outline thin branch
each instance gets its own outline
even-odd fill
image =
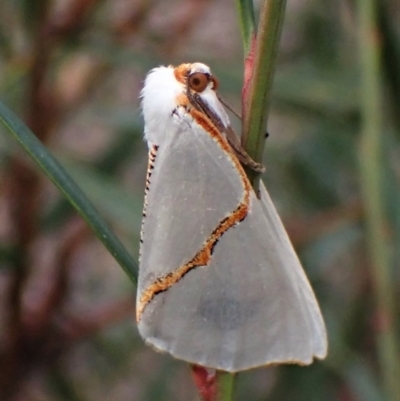
[[[229,401],[233,400],[234,393],[235,375],[227,372],[221,371],[216,371],[216,401]]]
[[[377,3],[378,24],[379,26],[380,35],[382,39],[382,60],[383,68],[387,82],[387,86],[388,92],[392,99],[392,114],[397,130],[397,137],[400,138],[400,115],[399,111],[400,107],[400,47],[397,32],[394,25],[394,21],[390,18],[390,14],[388,1],[382,0]]]
[[[382,163],[385,159],[382,150],[383,115],[382,109],[381,55],[376,16],[376,2],[372,0],[358,0],[358,7],[360,60],[361,64],[361,113],[362,119],[360,149],[360,172],[361,184],[365,206],[367,237],[367,248],[369,253],[373,285],[377,306],[377,347],[386,395],[390,401],[400,400],[400,360],[395,327],[396,315],[394,308],[396,304],[388,250],[387,222],[385,218],[385,212],[382,183]]]
[[[242,144],[250,156],[257,162],[261,163],[264,147],[267,119],[270,106],[270,97],[278,50],[286,4],[286,0],[271,0],[263,2],[261,13],[256,45],[253,71],[248,92],[244,100],[243,111]],[[255,189],[258,190],[258,184],[259,176],[253,172],[247,171],[248,175]]]
[[[21,120],[4,105],[0,101],[0,120],[8,130],[10,134],[14,136],[40,168],[50,179],[64,195],[75,209],[84,219],[94,231],[96,235],[125,271],[134,284],[137,282],[137,266],[133,259],[82,191],[58,162]]]
[[[261,11],[259,30],[256,41],[253,5],[251,0],[236,0],[245,52],[245,68],[242,98],[243,125],[242,142],[249,155],[257,162],[262,161],[270,94],[278,49],[286,2],[285,0],[273,0],[265,1]],[[209,398],[203,397],[203,401],[229,401],[233,399],[233,392],[235,380],[235,376],[227,372],[217,371],[214,376],[211,388],[208,382],[203,380],[201,383],[205,384],[202,388],[207,390],[206,394]],[[257,192],[258,186],[258,175],[248,169],[247,174]],[[207,379],[207,375],[196,375],[202,377]]]
[[[244,54],[247,55],[250,50],[252,41],[255,36],[256,29],[255,22],[253,2],[252,0],[235,0],[238,14],[243,44],[244,50]]]
[[[216,374],[215,370],[210,370],[202,366],[196,365],[191,365],[191,369],[192,377],[202,401],[216,401]]]

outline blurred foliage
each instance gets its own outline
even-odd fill
[[[359,158],[360,122],[360,75],[356,2],[345,0],[336,1],[289,1],[275,80],[264,160],[267,170],[264,177],[315,290],[327,323],[330,349],[328,358],[309,367],[283,366],[241,373],[237,379],[236,400],[379,401],[400,399],[400,394],[385,394],[376,341],[383,319],[377,310],[365,228],[365,205],[360,186]],[[112,226],[136,259],[147,157],[142,131],[138,97],[146,71],[157,65],[199,60],[208,63],[219,78],[222,95],[239,109],[242,78],[242,49],[233,0],[163,0],[55,0],[3,2],[0,8],[0,98],[12,108],[56,155]],[[145,347],[134,326],[134,288],[124,274],[52,185],[37,171],[0,127],[0,400],[190,400],[196,396],[187,365]],[[381,136],[383,151],[380,161],[392,290],[395,294],[395,324],[398,319],[400,219],[399,150],[400,127],[399,110],[399,38],[400,2],[382,0],[376,10],[382,56],[383,122]]]

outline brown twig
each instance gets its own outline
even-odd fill
[[[53,16],[44,27],[44,29],[46,36],[50,36],[59,41],[64,39],[70,35],[81,31],[85,26],[89,17],[92,15],[93,10],[102,0],[75,0],[70,2],[67,8],[58,14]]]
[[[51,284],[50,290],[39,305],[35,308],[36,312],[34,315],[23,319],[28,324],[25,328],[28,333],[36,333],[40,337],[45,337],[47,331],[51,331],[53,320],[60,314],[68,293],[68,282],[71,260],[79,247],[85,243],[85,239],[90,235],[90,231],[88,227],[82,219],[77,217],[67,224],[65,238],[61,241],[61,246],[56,255],[54,269],[51,269],[47,282]]]
[[[204,13],[207,8],[208,4],[211,0],[193,0],[185,3],[185,11],[180,19],[175,21],[173,25],[173,30],[166,36],[167,40],[164,44],[164,50],[168,55],[175,52],[181,43],[188,37],[188,33],[192,30],[195,25],[197,21],[201,20],[200,16]]]
[[[13,225],[15,229],[15,243],[16,255],[13,273],[8,290],[8,314],[6,324],[6,330],[8,337],[8,346],[3,362],[8,367],[0,372],[0,395],[4,395],[5,399],[13,394],[18,387],[17,383],[22,378],[21,357],[21,344],[24,334],[21,318],[22,302],[22,296],[25,283],[29,274],[30,260],[30,246],[36,236],[37,228],[37,223],[36,219],[40,192],[38,175],[25,162],[18,158],[14,158],[10,164],[10,195],[9,200]],[[28,102],[27,121],[34,131],[38,133],[39,138],[45,141],[49,135],[50,121],[48,117],[53,115],[52,111],[47,115],[48,106],[53,104],[48,98],[48,94],[43,85],[48,58],[45,46],[41,39],[41,35],[37,34],[34,43],[34,54],[32,67],[28,76],[29,86],[27,97]],[[39,17],[40,22],[45,20],[47,16],[47,4],[43,1]]]
[[[60,316],[57,323],[63,333],[65,343],[70,345],[78,341],[91,336],[107,327],[128,317],[134,317],[135,313],[135,303],[133,297],[128,297],[123,299],[122,299],[98,308],[91,312],[82,313],[81,311],[74,316],[70,315]]]
[[[13,397],[30,366],[29,359],[34,359],[38,347],[34,340],[28,338],[23,322],[22,311],[22,298],[26,281],[30,272],[31,262],[30,257],[31,247],[38,234],[37,218],[40,205],[41,186],[39,177],[29,164],[18,157],[14,157],[10,162],[9,188],[9,200],[12,223],[15,231],[14,238],[15,256],[13,270],[7,291],[7,307],[8,315],[6,320],[5,329],[7,337],[7,346],[1,357],[1,363],[8,368],[0,370],[0,399],[8,399]],[[64,24],[57,24],[51,18],[49,10],[50,2],[46,1],[40,1],[36,24],[37,30],[33,34],[31,66],[28,75],[28,86],[26,98],[26,121],[29,126],[42,142],[47,142],[59,118],[59,109],[57,99],[49,83],[48,73],[51,68],[51,60],[54,49],[76,26],[76,21],[82,22],[82,14],[88,15],[89,6],[93,6],[95,1],[77,0],[71,3],[71,7],[65,17]]]
[[[133,7],[125,13],[122,19],[115,24],[114,31],[117,37],[122,40],[137,33],[146,21],[147,17],[149,13],[152,9],[154,5],[158,0],[141,0],[132,3]]]

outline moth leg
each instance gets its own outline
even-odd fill
[[[193,94],[188,91],[188,96],[191,100],[196,108],[201,111],[205,113],[211,121],[217,128],[219,131],[224,133],[229,144],[232,148],[239,160],[241,164],[248,167],[257,173],[261,173],[265,171],[265,167],[261,164],[256,162],[252,159],[241,145],[239,138],[230,126],[226,127],[224,125],[220,119],[217,115],[201,98],[198,94]]]
[[[265,171],[265,167],[261,164],[256,162],[250,157],[246,151],[242,146],[238,137],[231,127],[229,125],[224,131],[228,142],[234,151],[240,162],[254,171],[258,173],[262,173]]]
[[[225,102],[221,96],[217,93],[217,97],[219,101],[241,121],[242,121],[242,116],[235,110],[226,102]]]

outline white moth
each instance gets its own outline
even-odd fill
[[[141,94],[145,128],[144,135],[149,147],[149,160],[142,232],[140,266],[137,301],[137,319],[139,330],[147,343],[180,359],[207,367],[233,372],[278,363],[310,364],[314,357],[321,359],[327,354],[326,331],[316,298],[276,211],[263,184],[260,189],[260,200],[256,196],[245,174],[240,162],[259,168],[241,149],[237,138],[230,127],[229,119],[216,94],[217,83],[208,66],[200,63],[154,68],[148,74]]]

